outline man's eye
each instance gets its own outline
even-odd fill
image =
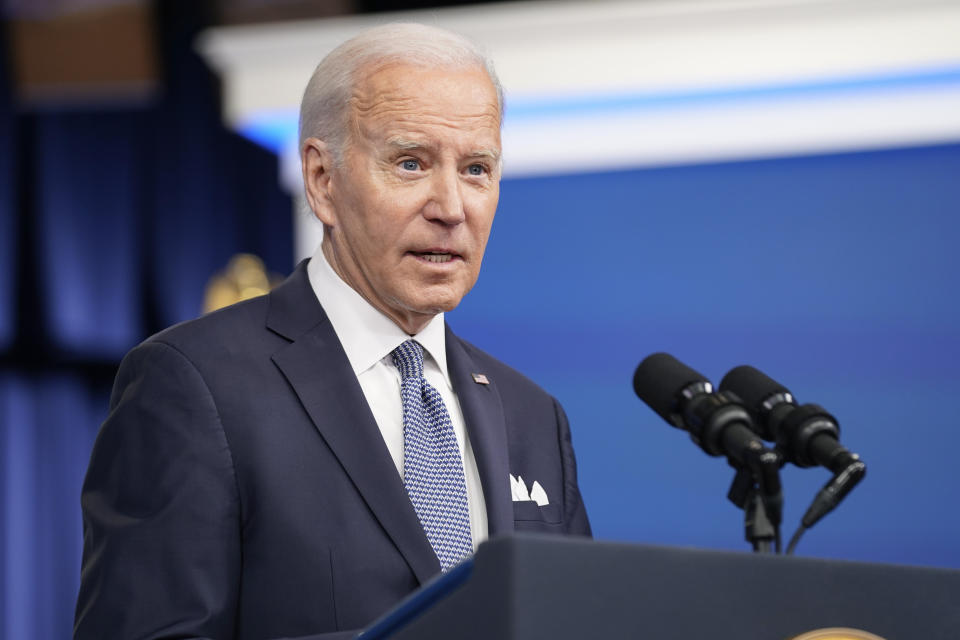
[[[476,176],[483,176],[486,172],[486,167],[481,164],[473,164],[468,167],[467,171],[469,175]]]
[[[416,160],[408,159],[401,162],[401,166],[403,170],[410,171],[417,171],[420,167],[420,163]]]

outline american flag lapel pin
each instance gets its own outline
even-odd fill
[[[485,374],[479,373],[472,373],[471,375],[475,383],[483,385],[490,385],[489,379],[488,379]]]

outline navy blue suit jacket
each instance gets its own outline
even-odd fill
[[[304,264],[272,293],[166,330],[133,349],[120,366],[111,400],[111,411],[96,441],[83,489],[84,555],[75,631],[76,639],[151,638],[270,639],[360,629],[439,571],[439,563],[425,535],[339,340],[310,286]],[[449,375],[460,402],[482,481],[491,538],[519,530],[589,535],[590,529],[579,492],[567,421],[559,403],[529,380],[446,330]],[[508,473],[541,483],[551,502],[546,506],[512,501]],[[484,373],[491,384],[476,384],[472,373]]]

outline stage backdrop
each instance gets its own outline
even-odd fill
[[[943,146],[503,181],[500,206],[478,285],[448,320],[457,332],[525,372],[560,399],[570,416],[580,467],[580,481],[597,538],[746,550],[741,513],[725,497],[733,472],[723,459],[706,457],[682,432],[665,424],[632,393],[632,375],[641,358],[656,351],[668,351],[718,384],[725,372],[739,364],[753,364],[791,389],[800,402],[818,402],[839,418],[842,442],[866,460],[868,476],[838,509],[804,535],[798,554],[960,567],[960,515],[954,507],[960,479],[954,460],[960,448],[959,418],[952,403],[960,380],[960,256],[960,145]],[[830,478],[826,470],[786,468],[782,471],[786,497],[784,535],[789,537],[817,490]]]

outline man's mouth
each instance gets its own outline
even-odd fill
[[[431,263],[447,263],[453,260],[456,255],[448,252],[443,252],[427,251],[425,252],[410,252],[416,257]]]

